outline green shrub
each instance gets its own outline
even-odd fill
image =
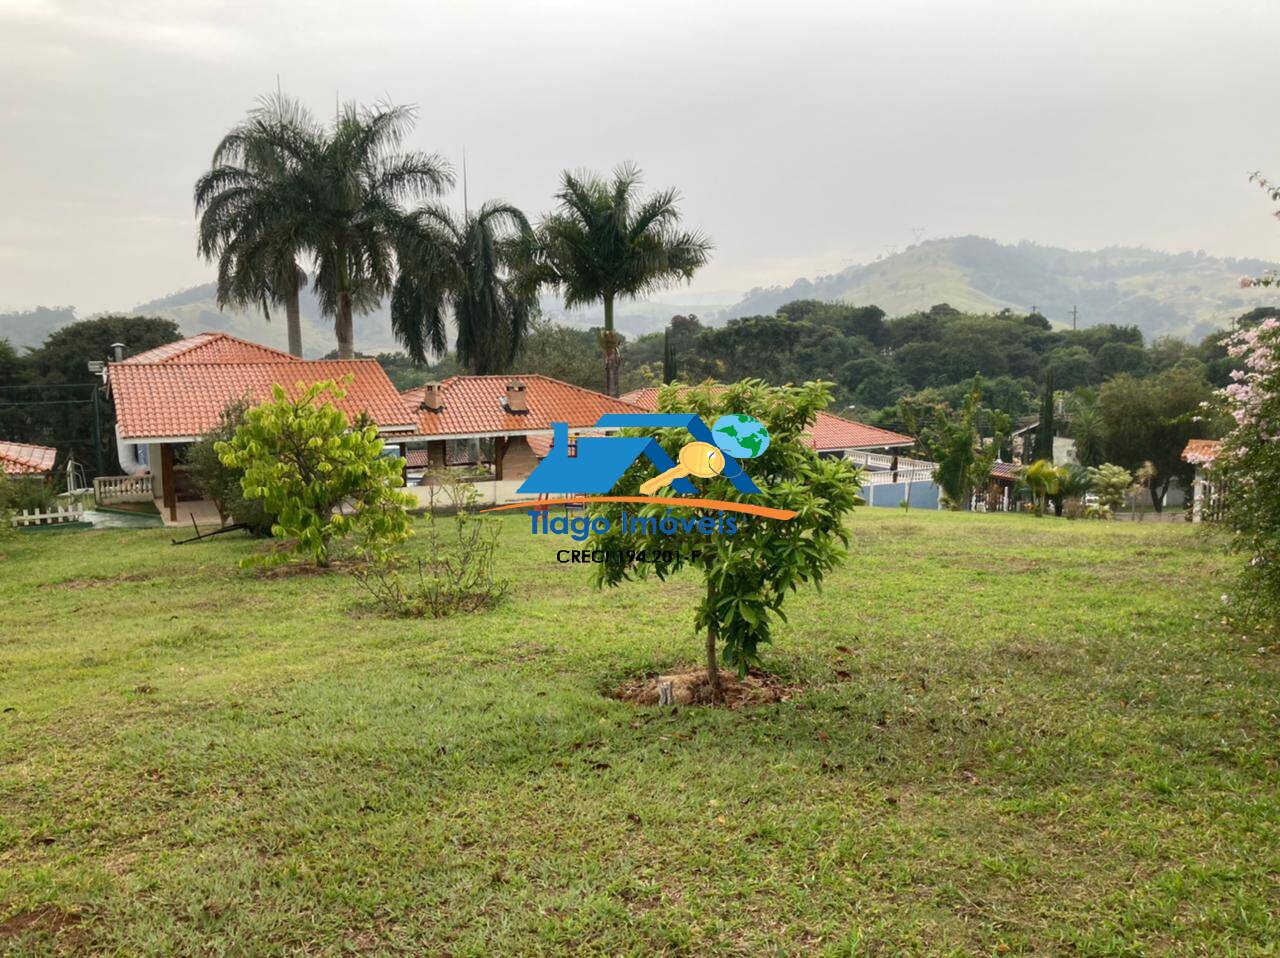
[[[333,404],[346,394],[336,382],[323,381],[306,388],[294,399],[280,386],[273,387],[273,400],[248,410],[232,439],[214,445],[223,465],[242,471],[241,487],[245,498],[262,501],[266,509],[277,517],[271,529],[273,536],[291,543],[288,550],[262,561],[277,561],[291,554],[310,558],[317,566],[328,567],[339,544],[348,537],[355,536],[361,556],[379,556],[410,535],[406,507],[413,499],[395,490],[403,484],[403,458],[382,456],[383,444],[373,424],[353,429],[345,414]]]
[[[216,449],[218,444],[231,441],[250,408],[249,401],[241,399],[231,403],[221,412],[218,424],[187,449],[184,461],[190,476],[204,496],[214,502],[223,524],[229,520],[245,526],[252,535],[264,537],[269,535],[278,517],[266,508],[263,500],[245,498],[242,487],[243,470],[223,463]]]
[[[1098,495],[1101,504],[1114,511],[1122,508],[1134,480],[1132,474],[1122,466],[1107,463],[1089,470],[1092,491]]]

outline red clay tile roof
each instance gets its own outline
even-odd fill
[[[546,457],[553,445],[553,437],[548,435],[532,435],[525,437],[536,458],[541,459]],[[610,432],[594,430],[583,430],[570,437],[570,445],[571,455],[575,455],[574,450],[578,436],[600,437],[608,435]]]
[[[632,404],[548,377],[533,375],[455,376],[442,382],[442,408],[438,411],[420,409],[425,390],[421,387],[403,392],[402,397],[417,417],[417,437],[430,438],[517,434],[550,430],[554,422],[566,422],[572,429],[592,426],[602,415],[614,413],[634,414],[647,411]],[[514,381],[524,382],[528,413],[509,413],[505,404],[507,384]]]
[[[9,476],[43,474],[52,470],[57,454],[56,449],[44,446],[4,441],[0,441],[0,471]]]
[[[157,347],[127,358],[123,362],[127,364],[156,364],[177,362],[192,363],[249,363],[302,362],[297,358],[287,353],[222,333],[204,332],[191,337]]]
[[[814,448],[820,451],[847,449],[892,447],[907,445],[913,445],[915,441],[912,437],[847,419],[824,411],[818,413],[814,423],[809,430]]]
[[[1202,439],[1193,439],[1188,442],[1181,455],[1182,460],[1194,464],[1207,465],[1213,463],[1219,455],[1221,447],[1221,441]]]
[[[891,447],[914,444],[915,440],[911,437],[843,418],[824,411],[818,413],[814,423],[810,430],[810,445],[820,452],[847,449]],[[646,387],[625,394],[620,398],[653,411],[657,409],[658,387]]]
[[[307,386],[321,380],[337,380],[349,374],[354,377],[344,400],[336,404],[351,417],[366,411],[383,430],[403,432],[412,430],[415,419],[376,360],[371,360],[242,363],[187,363],[175,361],[158,363],[109,363],[108,380],[115,403],[119,430],[123,439],[185,439],[200,436],[215,425],[223,408],[240,398],[258,401],[269,399],[272,385],[280,384],[292,393],[299,382]]]
[[[990,472],[991,477],[1004,480],[1016,480],[1020,478],[1021,471],[1023,467],[1019,465],[1011,463],[996,462],[992,464]]]

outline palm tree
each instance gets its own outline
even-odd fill
[[[403,225],[398,245],[399,273],[391,298],[392,332],[415,362],[425,362],[428,351],[440,356],[447,349],[445,315],[451,309],[457,334],[455,350],[459,361],[476,376],[508,370],[525,339],[531,319],[538,313],[537,283],[528,267],[534,234],[523,212],[503,202],[490,202],[459,220],[443,207],[429,206],[419,210]]]
[[[297,263],[307,250],[290,204],[296,201],[299,172],[319,150],[323,134],[308,111],[296,101],[282,95],[260,99],[258,106],[223,138],[214,152],[210,170],[197,180],[194,192],[198,221],[198,250],[207,259],[217,261],[217,301],[219,308],[260,306],[269,322],[271,304],[285,306],[289,353],[302,357],[299,289],[307,276]]]
[[[349,103],[338,115],[320,153],[308,167],[302,182],[306,221],[303,227],[318,266],[314,286],[324,313],[334,316],[339,359],[354,357],[353,312],[370,310],[392,289],[396,266],[394,249],[405,228],[406,218],[400,202],[438,195],[454,181],[448,165],[438,154],[396,152],[413,123],[415,112],[411,107],[383,105],[368,110]]]
[[[1022,477],[1032,493],[1035,503],[1035,515],[1043,516],[1049,498],[1058,493],[1061,481],[1061,474],[1051,461],[1046,459],[1039,459],[1022,469]]]
[[[609,182],[593,173],[563,173],[561,190],[555,195],[560,207],[542,223],[540,233],[541,256],[548,282],[563,289],[566,308],[602,302],[604,311],[604,327],[600,337],[605,369],[605,391],[616,397],[619,393],[620,339],[614,329],[614,303],[619,296],[638,296],[690,278],[706,262],[712,245],[701,233],[679,231],[678,193],[669,189],[643,199],[637,194],[642,174],[634,165],[618,166]]]
[[[1070,425],[1072,437],[1075,442],[1077,459],[1082,464],[1088,467],[1100,466],[1104,460],[1105,424],[1097,404],[1078,397],[1073,403],[1071,408]]]
[[[1076,463],[1067,463],[1057,467],[1058,479],[1058,488],[1053,498],[1055,515],[1062,516],[1065,501],[1075,499],[1081,499],[1092,489],[1092,479],[1088,469],[1084,466]]]

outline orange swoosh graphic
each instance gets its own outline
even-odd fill
[[[742,513],[781,520],[789,520],[797,515],[796,511],[768,507],[746,503],[692,497],[688,498],[637,496],[571,496],[561,498],[526,501],[495,506],[479,511],[486,512],[538,508],[547,506],[599,502],[617,502],[643,504],[658,504],[696,508],[705,508]]]

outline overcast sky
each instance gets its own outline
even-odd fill
[[[0,309],[73,304],[82,314],[132,306],[212,277],[195,255],[191,187],[221,134],[277,82],[324,115],[336,98],[418,104],[421,113],[410,146],[468,159],[471,199],[504,197],[534,214],[547,210],[560,169],[637,162],[652,187],[679,187],[687,222],[711,235],[717,250],[693,288],[740,290],[833,270],[909,244],[918,226],[927,238],[969,233],[1079,248],[1125,243],[1280,259],[1280,231],[1262,194],[1245,179],[1258,166],[1280,177],[1280,129],[1268,116],[1276,85],[1280,5],[1272,0],[1036,3],[1025,0],[830,0],[681,0],[317,2],[152,2],[148,0],[0,0]]]

